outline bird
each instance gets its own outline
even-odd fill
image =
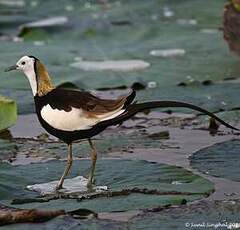
[[[145,102],[139,103],[134,100],[137,93],[133,90],[127,94],[114,99],[106,99],[100,98],[89,92],[79,90],[54,87],[50,76],[46,68],[40,60],[33,56],[23,56],[18,60],[16,64],[5,69],[7,71],[17,70],[22,71],[29,81],[35,104],[35,109],[39,122],[47,132],[64,142],[68,145],[67,162],[64,171],[55,188],[57,192],[62,189],[65,177],[68,175],[73,162],[72,149],[72,142],[83,139],[88,140],[91,150],[91,162],[90,171],[87,182],[87,186],[90,190],[93,185],[93,181],[97,158],[97,151],[92,138],[103,131],[108,127],[118,125],[132,117],[137,113],[148,109],[174,107],[182,107],[192,109],[207,115],[213,118],[225,126],[234,130],[238,130],[212,113],[200,107],[189,103],[178,101],[169,101],[165,100]]]

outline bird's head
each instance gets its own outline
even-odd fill
[[[14,70],[19,70],[24,72],[25,73],[32,71],[34,71],[34,64],[37,59],[38,58],[36,58],[32,56],[24,56],[20,58],[15,65],[13,65],[5,69],[5,73],[6,72]]]
[[[5,69],[5,73],[6,72],[14,70],[19,70],[23,72],[27,77],[30,83],[33,93],[34,97],[38,92],[38,95],[44,95],[53,89],[53,87],[51,83],[50,78],[46,69],[42,63],[41,64],[40,60],[33,56],[23,56],[18,60],[16,64],[9,67]]]

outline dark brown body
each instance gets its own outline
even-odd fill
[[[94,109],[92,95],[85,92],[54,89],[55,90],[42,97],[36,96],[34,97],[36,110],[37,115],[40,122],[47,132],[63,141],[68,144],[70,144],[74,141],[82,139],[89,139],[94,136],[98,134],[104,130],[109,126],[113,125],[117,125],[130,118],[137,113],[146,109],[158,108],[175,107],[183,107],[192,109],[200,112],[210,116],[218,121],[227,127],[232,129],[239,130],[238,129],[230,125],[222,120],[212,113],[206,110],[194,105],[183,102],[173,101],[158,101],[148,102],[136,104],[135,103],[131,104],[135,96],[135,92],[133,92],[128,96],[124,106],[125,112],[115,118],[100,122],[91,128],[86,130],[66,131],[56,129],[50,125],[42,118],[41,114],[41,110],[44,106],[49,104],[53,109],[57,109],[67,111],[71,111],[71,107],[75,107],[80,108],[83,106],[81,103],[84,99],[84,109],[90,111]],[[104,100],[98,98],[93,96],[97,103],[104,101]],[[88,109],[87,105],[91,105],[92,107]],[[65,98],[63,95],[66,91]]]

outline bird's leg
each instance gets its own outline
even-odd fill
[[[92,162],[91,164],[90,173],[88,179],[87,187],[90,188],[92,187],[93,180],[95,168],[96,163],[97,159],[97,154],[95,146],[91,140],[92,139],[88,139],[91,149],[91,158]]]
[[[65,168],[64,172],[58,183],[56,187],[56,191],[57,190],[64,188],[62,187],[65,177],[67,176],[72,165],[72,144],[68,144],[68,153],[67,160],[67,164]]]

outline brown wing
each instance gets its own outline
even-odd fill
[[[131,97],[134,95],[130,94],[128,95],[122,96],[116,99],[117,100],[112,100],[102,99],[98,98],[89,100],[85,108],[88,113],[90,113],[98,115],[102,114],[107,113],[118,110],[123,108],[132,102],[133,98]]]
[[[69,90],[58,88],[53,90],[44,96],[48,105],[49,103],[53,109],[57,109],[67,111],[71,111],[72,107],[76,108],[80,108],[82,109],[91,116],[98,115],[115,111],[122,109],[129,105],[135,97],[135,91],[133,91],[127,95],[122,96],[115,100],[103,99],[97,97],[89,93],[75,90]]]

